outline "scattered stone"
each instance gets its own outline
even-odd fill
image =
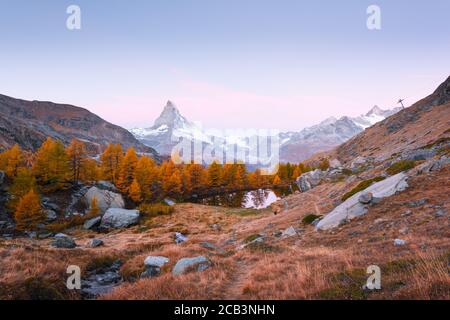
[[[439,209],[433,213],[433,216],[436,217],[436,218],[445,216],[447,213],[445,209]]]
[[[394,241],[394,245],[397,246],[401,246],[406,244],[406,241],[401,239],[395,239]]]
[[[104,243],[101,239],[97,239],[95,238],[91,240],[88,245],[89,247],[94,248],[101,246],[105,245],[104,244]]]
[[[138,210],[129,210],[117,208],[109,208],[102,217],[100,227],[105,229],[114,228],[126,228],[130,226],[138,223],[140,215]]]
[[[350,165],[350,169],[354,172],[361,170],[364,166],[365,167],[368,161],[367,157],[359,156],[352,161]]]
[[[373,194],[370,192],[362,192],[358,198],[358,201],[363,204],[368,204],[372,201],[373,197]]]
[[[211,263],[206,257],[202,256],[197,256],[199,257],[187,258],[183,258],[178,261],[174,267],[172,271],[173,275],[180,275],[185,273],[191,269],[193,269],[199,272],[203,271],[209,268],[211,264]]]
[[[41,239],[46,239],[52,236],[54,234],[50,233],[41,233],[39,234],[38,234],[37,238],[43,240]]]
[[[60,233],[54,236],[54,239],[51,244],[53,247],[60,248],[66,248],[71,249],[76,247],[76,243],[75,242],[70,236]]]
[[[424,198],[422,199],[421,199],[414,201],[407,202],[407,205],[410,207],[418,207],[423,205],[428,201],[426,200],[428,199]]]
[[[168,206],[174,206],[176,203],[174,200],[167,198],[165,198],[164,201]]]
[[[283,232],[281,231],[275,231],[274,233],[273,231],[273,236],[278,238],[282,236]]]
[[[221,228],[220,224],[214,224],[210,225],[210,228],[216,231],[220,231],[221,229]]]
[[[50,222],[51,221],[53,221],[57,219],[57,215],[55,211],[50,209],[45,209],[44,212],[46,215],[46,220]]]
[[[294,227],[292,226],[289,227],[283,231],[281,237],[284,238],[285,238],[297,235],[297,233]]]
[[[161,269],[165,264],[169,262],[169,260],[167,257],[159,256],[149,256],[144,260],[145,270],[141,275],[140,278],[147,278],[156,276],[160,274],[161,270]]]
[[[83,226],[84,229],[89,230],[99,226],[102,220],[102,217],[100,216],[96,217],[95,217],[86,221],[85,222]]]
[[[89,298],[95,298],[100,295],[110,292],[114,287],[118,285],[122,282],[122,278],[119,272],[119,270],[122,264],[120,260],[115,260],[111,266],[102,269],[100,273],[96,273],[100,270],[93,271],[87,278],[82,280],[82,287],[81,292],[84,297]]]
[[[405,212],[400,215],[404,217],[412,215],[412,211],[410,210],[406,210]]]
[[[188,238],[182,234],[178,232],[176,232],[174,236],[176,244],[179,244],[184,242],[188,240]]]

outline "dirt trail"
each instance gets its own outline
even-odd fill
[[[242,299],[243,292],[244,286],[249,274],[250,270],[252,269],[248,262],[241,260],[237,261],[237,270],[231,281],[227,282],[224,287],[223,299],[228,300],[237,300]]]

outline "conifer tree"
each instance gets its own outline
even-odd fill
[[[58,141],[56,141],[49,137],[38,150],[36,154],[36,158],[32,169],[34,174],[37,179],[38,183],[42,185],[45,191],[49,192],[66,188],[67,186],[67,181],[69,173],[68,158],[62,143]]]
[[[150,201],[153,199],[155,199],[158,192],[158,188],[160,187],[159,174],[159,169],[155,163],[152,159],[146,156],[142,156],[139,160],[136,166],[135,173],[135,177],[138,183],[140,188],[142,201]]]
[[[220,187],[222,183],[221,179],[222,175],[222,166],[215,161],[208,167],[208,185],[213,188],[215,188]]]
[[[118,182],[119,175],[120,164],[123,157],[123,152],[122,148],[120,144],[109,144],[100,157],[100,168],[103,178],[104,179],[110,181],[115,184]]]
[[[117,186],[122,193],[128,193],[130,187],[135,177],[135,170],[138,162],[138,158],[136,153],[133,147],[127,148],[127,150],[125,155],[120,163],[119,176],[117,182]]]
[[[12,178],[15,177],[19,168],[25,166],[23,153],[18,143],[11,148],[7,150],[0,155],[0,170],[4,171],[8,177]]]
[[[136,203],[140,202],[142,198],[141,197],[141,189],[138,182],[136,178],[135,178],[131,184],[129,188],[128,193],[129,198],[135,202]]]
[[[275,176],[272,183],[273,183],[273,185],[277,186],[281,184],[281,180],[279,176],[277,175],[275,175]]]
[[[71,179],[74,182],[81,180],[81,173],[83,165],[87,158],[87,154],[85,144],[79,140],[73,139],[69,145],[66,149],[66,152],[69,159],[69,167]]]
[[[10,186],[8,190],[11,195],[11,199],[8,203],[8,208],[15,209],[20,199],[31,190],[36,190],[36,180],[33,175],[29,168],[19,168],[15,177],[14,177],[12,185]]]
[[[45,214],[41,206],[39,197],[34,190],[31,190],[21,198],[17,206],[14,216],[16,223],[16,229],[22,231],[35,229],[38,224],[44,222],[46,218]]]

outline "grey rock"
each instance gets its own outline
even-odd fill
[[[412,211],[410,210],[406,210],[405,212],[400,215],[404,217],[412,215]]]
[[[166,198],[164,199],[164,203],[165,203],[170,206],[173,206],[177,203],[173,200],[168,198]]]
[[[51,244],[53,247],[60,248],[66,248],[71,249],[76,247],[76,243],[75,242],[70,236],[60,233],[56,235],[55,234],[54,239]]]
[[[182,234],[178,232],[176,232],[174,236],[176,244],[179,244],[184,242],[188,240],[188,238]]]
[[[325,175],[325,173],[319,169],[316,169],[316,170],[305,173],[298,177],[296,181],[297,185],[300,190],[300,191],[305,192],[317,186],[321,181]]]
[[[394,241],[394,245],[397,246],[401,246],[406,244],[406,241],[401,239],[395,239]]]
[[[358,198],[358,201],[362,204],[368,204],[372,201],[373,197],[373,194],[369,192],[362,192]]]
[[[52,233],[41,233],[37,235],[38,239],[46,239],[52,236]]]
[[[371,192],[374,197],[382,198],[391,196],[397,192],[405,190],[408,186],[407,182],[408,176],[402,172],[379,182],[373,184],[363,191],[357,193],[349,198],[329,213],[317,224],[316,229],[325,230],[333,228],[338,226],[342,223],[364,214],[368,211],[367,206],[363,204],[358,200],[363,192],[367,193]]]
[[[414,150],[408,151],[403,154],[402,155],[402,159],[405,160],[412,160],[417,161],[426,160],[431,158],[436,154],[435,150],[431,149],[418,149]]]
[[[214,230],[219,231],[221,230],[221,228],[220,224],[214,224],[210,225],[210,228]]]
[[[358,171],[367,165],[368,160],[367,158],[362,156],[357,156],[350,164],[350,169],[354,172]]]
[[[94,248],[101,246],[105,245],[104,244],[104,243],[101,239],[97,239],[95,238],[91,240],[88,245],[89,247]]]
[[[188,270],[193,269],[199,272],[207,269],[210,267],[211,263],[206,257],[202,256],[197,256],[199,257],[187,258],[183,258],[178,261],[174,267],[172,271],[173,275],[180,275],[186,273]]]
[[[445,216],[447,213],[445,209],[439,209],[433,213],[433,216],[436,217],[436,218]]]
[[[89,208],[91,204],[94,197],[96,198],[98,207],[102,213],[106,211],[110,208],[124,208],[124,201],[122,195],[108,190],[104,190],[100,189],[93,185],[86,193],[83,197],[84,204]]]
[[[147,267],[158,267],[160,268],[163,267],[167,262],[168,264],[169,260],[167,257],[161,256],[147,256],[144,261],[144,265]]]
[[[89,230],[96,227],[100,225],[102,218],[101,216],[97,216],[99,217],[95,217],[84,222],[83,227],[85,230]]]
[[[414,207],[412,208],[423,206],[427,201],[427,199],[425,198],[424,198],[414,201],[407,202],[407,205],[410,207]]]
[[[106,229],[112,228],[115,229],[126,228],[130,226],[138,223],[140,215],[138,210],[129,210],[117,208],[109,208],[102,217],[100,227]]]
[[[112,183],[108,181],[101,180],[96,183],[97,188],[104,190],[111,191],[115,193],[119,193],[119,191],[116,186]]]
[[[289,227],[283,231],[281,237],[284,238],[291,237],[297,235],[297,233],[294,227],[292,226]]]
[[[50,209],[44,209],[44,213],[46,214],[46,220],[49,221],[53,221],[57,219],[57,215],[55,211]]]

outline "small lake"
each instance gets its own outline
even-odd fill
[[[227,207],[236,208],[242,208],[265,209],[282,197],[292,193],[296,190],[289,188],[271,189],[261,189],[249,191],[232,192],[203,198],[192,201],[192,202],[206,205]]]

